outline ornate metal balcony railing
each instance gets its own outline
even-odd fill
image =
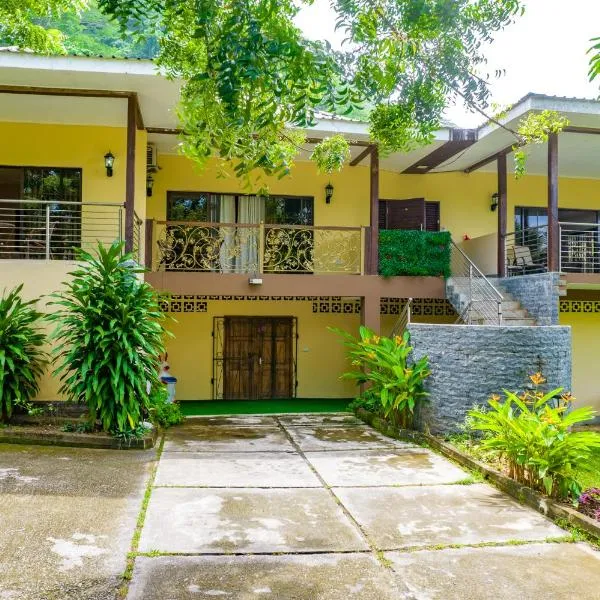
[[[124,205],[113,203],[86,203],[67,201],[51,201],[0,199],[0,259],[23,259],[70,260],[75,259],[75,248],[92,249],[99,242],[110,244],[124,239]],[[140,222],[136,225],[138,238]]]
[[[155,221],[152,227],[153,249],[153,270],[231,273],[318,273],[361,274],[364,270],[364,227],[328,227],[293,225],[212,223],[185,221]]]

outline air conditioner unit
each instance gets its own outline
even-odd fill
[[[157,155],[158,155],[156,146],[153,144],[147,144],[147,172],[155,172],[159,169],[157,159]]]

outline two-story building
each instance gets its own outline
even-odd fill
[[[526,176],[516,181],[512,174],[510,133],[492,124],[471,131],[448,125],[438,131],[432,144],[406,154],[380,156],[364,122],[322,114],[307,135],[307,143],[289,177],[268,182],[269,196],[258,196],[233,177],[222,177],[215,160],[203,172],[178,152],[178,125],[175,112],[180,85],[158,75],[152,61],[63,56],[46,57],[6,50],[0,52],[0,287],[24,283],[27,296],[41,296],[56,290],[72,267],[73,249],[121,238],[147,268],[146,280],[167,295],[164,308],[175,316],[168,352],[181,400],[351,397],[356,391],[338,377],[345,368],[344,350],[328,326],[355,331],[361,322],[387,335],[401,318],[430,323],[481,322],[533,326],[552,323],[536,313],[535,302],[519,296],[503,304],[501,285],[493,278],[560,272],[560,323],[572,326],[574,391],[583,403],[600,406],[600,377],[594,368],[596,350],[600,350],[600,168],[600,102],[529,95],[515,105],[504,121],[512,128],[528,111],[552,108],[564,113],[571,121],[566,131],[531,151]],[[379,276],[379,230],[450,231],[454,288],[463,286],[461,298],[449,293],[444,278],[435,274]],[[320,174],[307,158],[316,141],[339,132],[351,142],[352,160],[340,173]],[[39,398],[56,399],[58,383],[47,376]]]

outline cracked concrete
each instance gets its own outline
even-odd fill
[[[168,434],[142,533],[138,555],[128,596],[129,600],[172,600],[221,597],[242,600],[269,598],[276,600],[388,600],[458,600],[530,598],[536,600],[567,598],[571,588],[581,597],[596,597],[600,567],[598,553],[575,544],[539,542],[567,534],[548,520],[486,484],[456,485],[469,474],[430,450],[386,438],[347,414],[248,418],[196,420]],[[559,552],[577,567],[567,573]],[[564,574],[549,579],[545,574],[549,569]],[[571,587],[567,584],[571,571],[578,581]],[[451,544],[475,546],[449,550]]]

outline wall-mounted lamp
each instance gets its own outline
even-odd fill
[[[112,177],[113,175],[113,169],[115,157],[109,150],[104,156],[104,162],[106,170],[106,173],[108,177]]]
[[[326,204],[330,204],[331,201],[333,196],[334,188],[332,184],[328,183],[325,187],[325,198]]]
[[[147,173],[146,186],[146,191],[147,197],[152,197],[153,192],[154,180],[151,173]]]
[[[497,193],[493,193],[491,199],[490,211],[496,211],[498,207],[499,201],[499,194]]]

